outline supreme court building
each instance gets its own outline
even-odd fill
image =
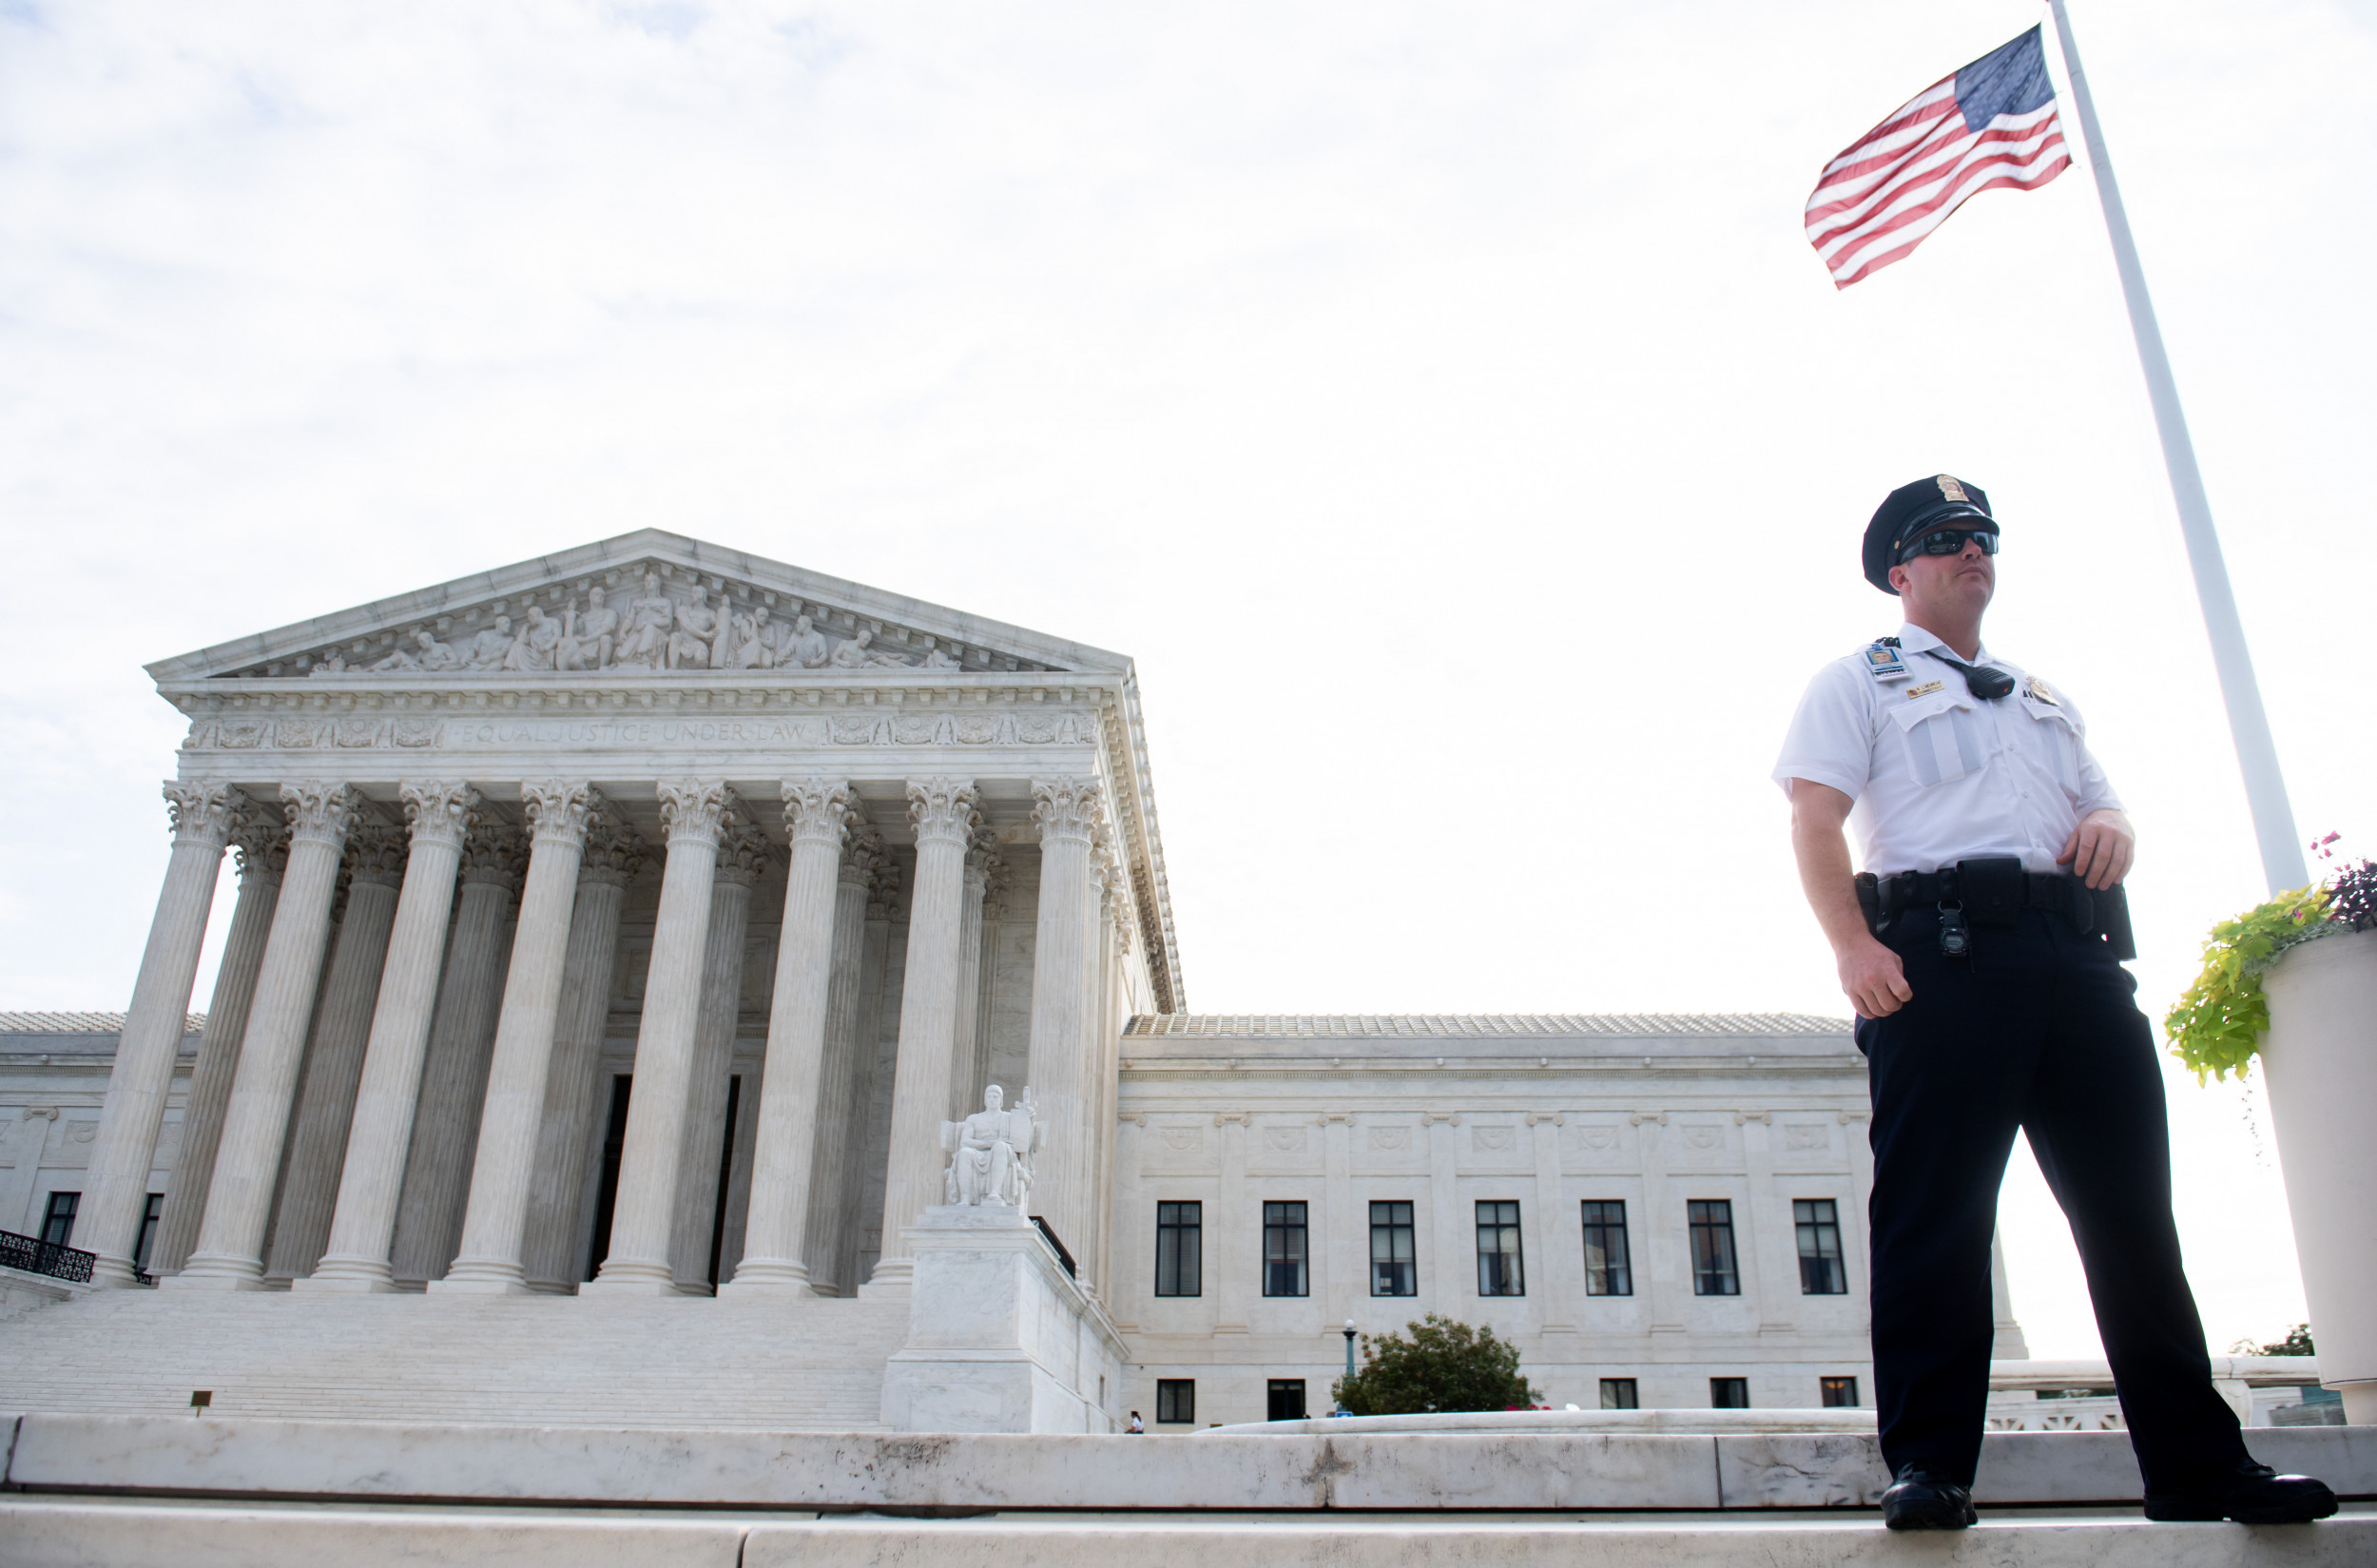
[[[217,1412],[628,1424],[1108,1431],[1137,1409],[1153,1430],[1326,1411],[1347,1325],[1381,1332],[1430,1311],[1496,1327],[1556,1404],[1819,1406],[1866,1400],[1864,1211],[1870,1180],[1864,1069],[1842,1021],[1792,1016],[1220,1016],[1188,1013],[1136,680],[1129,658],[649,530],[340,611],[148,667],[190,728],[164,794],[174,844],[134,990],[124,1015],[0,1015],[0,1228],[90,1253],[91,1285],[36,1311],[21,1281],[0,1304],[0,1407],[170,1410],[203,1388]],[[947,1131],[996,1086],[1032,1103],[1027,1218],[952,1206]],[[192,992],[223,855],[239,886],[211,996]],[[2000,1355],[2021,1354],[2000,1288]]]

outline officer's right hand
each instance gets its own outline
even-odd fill
[[[1842,987],[1861,1017],[1878,1018],[1893,1013],[1912,999],[1912,991],[1904,977],[1902,959],[1893,950],[1867,935],[1838,954],[1837,966]]]

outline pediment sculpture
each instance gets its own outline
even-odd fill
[[[700,670],[911,670],[935,673],[981,672],[1023,663],[976,648],[970,668],[964,647],[895,627],[894,635],[923,646],[912,654],[879,646],[877,625],[837,610],[847,630],[831,630],[819,623],[831,607],[793,607],[784,614],[769,602],[775,595],[717,591],[698,582],[666,581],[649,568],[615,593],[598,583],[551,607],[526,595],[513,614],[512,600],[495,601],[493,618],[475,629],[440,640],[454,614],[380,638],[381,654],[335,648],[297,661],[312,676],[398,673],[447,675],[620,672],[641,674]],[[461,613],[464,623],[477,622],[477,610]]]
[[[945,1204],[972,1207],[993,1202],[1024,1211],[1032,1183],[1032,1158],[1039,1144],[1042,1128],[1028,1086],[1014,1108],[1003,1108],[1003,1090],[995,1083],[984,1090],[984,1109],[961,1120],[941,1123],[941,1149],[952,1156],[945,1177]]]

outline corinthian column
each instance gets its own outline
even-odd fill
[[[706,1294],[711,1288],[709,1261],[719,1205],[719,1169],[725,1151],[725,1125],[741,1002],[751,892],[774,852],[763,834],[742,818],[742,803],[737,802],[722,833],[705,947],[702,985],[671,1236],[671,1266],[678,1289],[686,1294]]]
[[[290,855],[239,1062],[197,1249],[183,1271],[166,1283],[182,1288],[262,1289],[262,1247],[300,1057],[313,1005],[351,811],[351,796],[346,784],[282,784],[280,795],[290,830]]]
[[[812,1149],[809,1210],[804,1228],[804,1257],[811,1292],[832,1296],[854,1287],[839,1270],[853,1106],[859,1088],[859,1043],[867,909],[874,866],[881,855],[879,839],[871,828],[856,825],[863,820],[854,802],[850,815],[853,823],[839,858],[826,1006],[825,1043],[817,1100],[817,1127]]]
[[[588,818],[601,803],[587,783],[550,780],[523,784],[521,798],[532,830],[530,856],[485,1093],[458,1255],[447,1275],[427,1288],[501,1294],[528,1294],[522,1257],[533,1159],[543,1109]]]
[[[579,1220],[593,1118],[593,1085],[609,1016],[620,922],[627,893],[647,858],[646,843],[608,809],[589,823],[571,920],[551,1057],[532,1173],[524,1265],[530,1289],[546,1293],[569,1293],[574,1289]]]
[[[1033,787],[1042,847],[1027,1077],[1051,1136],[1034,1162],[1034,1204],[1070,1248],[1082,1246],[1088,1234],[1090,1152],[1077,1132],[1088,1124],[1089,988],[1093,971],[1090,925],[1096,912],[1092,882],[1092,843],[1103,808],[1101,785],[1087,777],[1035,781]]]
[[[668,846],[649,966],[608,1258],[581,1294],[615,1291],[666,1296],[676,1292],[669,1252],[701,993],[701,981],[719,839],[733,796],[722,781],[682,780],[656,785]]]
[[[502,997],[502,979],[508,958],[506,932],[517,889],[524,844],[515,829],[483,821],[474,823],[465,842],[456,911],[412,1126],[401,1186],[392,1262],[396,1281],[407,1287],[442,1276],[456,1252],[477,1123]]]
[[[771,1290],[808,1293],[806,1240],[812,1175],[821,1131],[831,1120],[821,1105],[840,901],[838,866],[850,816],[851,790],[845,782],[815,778],[782,784],[791,851],[772,999],[744,1255],[728,1288],[740,1292]],[[862,886],[851,901],[862,907]]]
[[[967,780],[935,778],[908,783],[909,817],[915,827],[918,858],[896,1058],[880,1252],[867,1287],[904,1292],[913,1282],[914,1261],[900,1233],[944,1194],[940,1128],[947,1115],[956,1026],[964,861],[975,824],[975,786]]]
[[[81,1219],[85,1248],[96,1254],[91,1279],[96,1286],[128,1286],[135,1282],[134,1251],[145,1212],[148,1180],[223,851],[245,799],[228,786],[165,784],[164,791],[175,838],[103,1105],[87,1174]]]
[[[381,983],[405,861],[404,837],[397,829],[372,823],[350,834],[351,879],[301,1079],[268,1257],[268,1279],[290,1279],[311,1273],[319,1263],[331,1224],[371,1023]]]
[[[213,1172],[225,1112],[287,858],[287,832],[250,804],[233,828],[232,843],[239,867],[240,891],[222,953],[184,1110],[182,1153],[168,1180],[158,1229],[151,1243],[148,1271],[157,1278],[180,1272],[194,1247]]]
[[[480,796],[460,781],[401,784],[400,794],[411,827],[410,850],[367,1043],[326,1250],[312,1275],[293,1281],[294,1290],[387,1291],[394,1288],[390,1258],[405,1156],[409,1148],[460,859]]]

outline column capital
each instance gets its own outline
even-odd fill
[[[353,822],[355,798],[346,784],[282,784],[279,791],[293,845],[310,842],[340,847]]]
[[[815,842],[839,849],[857,816],[854,810],[855,796],[847,781],[818,777],[783,781],[781,787],[785,822],[793,842]]]
[[[739,803],[724,781],[707,781],[688,778],[657,783],[655,788],[669,843],[693,842],[715,846],[729,814]]]
[[[871,889],[876,873],[876,864],[881,856],[880,835],[867,823],[863,811],[854,803],[849,811],[850,825],[841,844],[838,880],[843,884]]]
[[[482,799],[477,789],[460,781],[400,783],[398,792],[414,842],[459,848],[474,822]]]
[[[289,844],[288,831],[251,802],[249,810],[242,812],[233,830],[231,842],[242,879],[257,876],[277,886],[285,869]]]
[[[176,842],[212,848],[220,853],[251,807],[247,798],[234,787],[222,784],[203,784],[168,781],[162,785]]]
[[[460,873],[462,882],[498,885],[515,893],[520,886],[520,872],[525,857],[525,843],[519,831],[498,822],[474,821],[465,840]]]
[[[603,797],[587,782],[557,779],[524,781],[521,785],[522,803],[536,843],[552,842],[573,849],[583,849],[589,822],[604,806]]]
[[[358,824],[349,836],[350,874],[353,882],[400,888],[407,861],[408,838],[403,830],[379,823]]]
[[[755,885],[764,874],[777,853],[774,845],[758,827],[736,820],[722,831],[715,875],[718,881],[748,888]]]
[[[969,889],[987,893],[993,875],[1002,864],[995,835],[986,828],[977,828],[972,835],[965,859],[964,877]]]
[[[942,776],[912,780],[907,783],[908,815],[919,847],[927,843],[952,843],[962,846],[969,842],[976,823],[976,786],[972,780]]]
[[[589,823],[580,873],[581,880],[623,887],[630,884],[650,859],[650,845],[624,822],[606,802]]]
[[[1036,780],[1033,781],[1034,813],[1043,842],[1055,839],[1071,839],[1086,843],[1092,839],[1105,814],[1103,786],[1091,775]]]

